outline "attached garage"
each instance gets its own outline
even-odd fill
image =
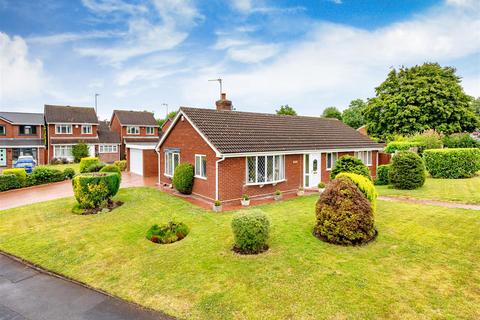
[[[136,174],[147,177],[158,176],[158,159],[156,151],[155,152],[156,143],[127,143],[126,145],[127,163],[127,167],[130,172]]]

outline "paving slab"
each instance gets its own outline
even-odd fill
[[[141,320],[162,319],[175,319],[164,314],[148,310],[122,300],[115,298],[73,282],[42,272],[0,253],[0,320],[22,319],[37,320],[62,320],[66,319],[79,320],[110,320],[137,319]]]

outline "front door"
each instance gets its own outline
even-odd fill
[[[89,152],[89,156],[91,157],[95,157],[95,145],[88,145]]]
[[[304,178],[306,188],[316,188],[321,181],[321,177],[320,154],[305,154],[304,160],[305,170],[305,180]]]
[[[6,149],[4,148],[0,148],[0,167],[5,166],[6,166],[7,162],[6,155],[7,155],[6,153]]]

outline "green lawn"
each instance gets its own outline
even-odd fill
[[[66,168],[73,168],[77,174],[78,172],[79,174],[79,163],[68,163],[70,164],[65,164],[49,165],[45,165],[45,167],[48,167],[61,170],[63,171]]]
[[[87,216],[73,215],[70,210],[75,201],[67,198],[0,212],[0,249],[131,301],[184,318],[213,319],[389,319],[427,319],[480,318],[480,213],[476,211],[395,203],[379,202],[377,218],[378,239],[364,247],[342,247],[321,242],[312,236],[316,196],[303,197],[255,208],[264,211],[272,220],[270,251],[257,256],[239,256],[230,251],[233,239],[230,229],[230,220],[235,213],[217,214],[200,209],[182,200],[150,188],[130,188],[121,190],[117,198],[126,204],[110,213]],[[184,240],[170,245],[158,245],[145,240],[145,233],[152,224],[167,221],[172,216],[190,225],[191,232]]]

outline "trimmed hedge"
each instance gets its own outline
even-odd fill
[[[242,212],[235,215],[232,220],[231,225],[234,236],[234,250],[246,254],[254,254],[259,253],[268,249],[267,243],[269,236],[270,226],[270,222],[267,216],[261,210],[253,210],[251,211]]]
[[[424,162],[420,156],[413,152],[406,151],[402,151],[393,156],[391,167],[389,171],[389,180],[395,189],[415,189],[423,186],[426,178]]]
[[[23,168],[10,168],[12,169],[7,169],[3,170],[2,174],[7,175],[12,174],[16,176],[17,176],[19,182],[23,185],[25,184],[27,178],[27,174],[25,169]]]
[[[63,172],[64,175],[66,179],[72,179],[75,175],[76,174],[74,169],[72,168],[65,168]]]
[[[389,173],[391,166],[391,164],[386,164],[388,165],[381,165],[377,167],[377,173],[375,181],[376,186],[377,185],[387,185],[390,183],[389,180]]]
[[[480,141],[478,141],[471,137],[469,133],[466,133],[462,134],[455,134],[443,137],[443,143],[445,148],[480,148]]]
[[[99,172],[113,172],[118,174],[121,180],[121,172],[118,166],[116,166],[112,164],[109,165],[105,165],[105,166],[101,168]]]
[[[423,155],[425,162],[426,168],[432,177],[437,178],[455,179],[473,177],[480,169],[480,149],[476,148],[460,148],[456,149],[426,150]]]
[[[98,157],[85,157],[80,160],[80,164],[79,167],[80,173],[82,173],[91,172],[87,170],[93,165],[99,164],[100,162]]]
[[[314,229],[314,234],[322,240],[332,243],[346,245],[357,245],[366,243],[375,237],[374,216],[371,204],[360,190],[350,178],[343,176],[336,179],[330,182],[325,190],[321,195],[316,205],[316,225]]]
[[[118,192],[120,185],[120,176],[116,173],[104,172],[106,173],[85,173],[77,175],[72,179],[72,184],[74,191],[74,196],[82,208],[94,208],[98,207],[111,198]]]
[[[190,194],[192,193],[194,174],[194,168],[191,164],[187,163],[183,163],[178,165],[175,169],[172,183],[175,188],[182,194]]]
[[[422,147],[422,143],[418,142],[408,141],[394,141],[389,143],[388,143],[384,150],[387,153],[394,153],[397,151],[408,151],[412,148],[416,148],[415,147],[420,149]]]
[[[35,185],[48,183],[62,181],[65,179],[64,173],[60,170],[48,167],[35,167],[32,172],[27,178],[29,185]]]
[[[147,232],[146,238],[151,241],[155,243],[167,244],[182,240],[184,238],[188,235],[189,229],[187,225],[181,222],[170,221],[166,224],[158,225],[156,224],[151,227]]]
[[[4,174],[0,175],[0,191],[6,191],[12,189],[20,188],[23,186],[19,179],[17,175],[13,174]]]
[[[118,167],[120,170],[121,171],[125,171],[127,166],[127,161],[125,160],[118,160],[114,162],[114,165]]]
[[[340,172],[349,172],[359,174],[371,179],[370,171],[366,165],[359,159],[350,155],[346,155],[339,158],[336,162],[334,166],[331,171],[330,178],[332,181]]]
[[[345,177],[349,179],[354,183],[370,202],[372,207],[374,213],[376,210],[376,200],[378,195],[375,187],[371,180],[370,180],[364,176],[353,173],[343,172],[336,176],[338,178]]]

